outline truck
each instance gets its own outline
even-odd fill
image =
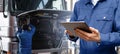
[[[67,4],[66,0],[0,0],[0,39],[1,43],[0,46],[0,50],[1,54],[18,54],[18,44],[19,42],[17,37],[16,34],[18,26],[20,26],[18,21],[21,19],[27,18],[31,21],[29,22],[35,25],[37,30],[36,31],[33,37],[32,44],[32,48],[33,50],[31,51],[35,52],[38,52],[43,49],[52,49],[56,50],[56,49],[60,48],[63,42],[62,40],[65,38],[62,39],[62,37],[65,37],[64,32],[65,29],[59,24],[61,21],[65,21],[69,19],[71,12],[72,11],[67,11]],[[55,54],[57,53],[52,53]],[[64,45],[66,45],[65,43]],[[41,45],[42,44],[44,45]]]

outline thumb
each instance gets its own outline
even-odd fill
[[[65,30],[66,33],[70,35],[73,35],[71,31],[67,30]]]
[[[96,29],[92,27],[89,27],[90,30],[94,33],[98,33],[100,32]]]

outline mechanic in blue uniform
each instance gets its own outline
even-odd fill
[[[32,48],[32,37],[35,32],[35,27],[32,25],[30,24],[26,25],[28,24],[23,24],[21,28],[18,28],[17,36],[19,40],[19,54],[32,54],[32,50],[31,52]],[[26,21],[26,20],[25,19],[25,21]]]
[[[77,1],[75,4],[72,16],[71,15],[71,20],[69,21],[85,21],[88,25],[91,28],[89,28],[92,32],[93,33],[88,33],[83,31],[79,29],[75,29],[75,31],[77,35],[78,36],[73,36],[73,34],[68,30],[67,29],[67,33],[70,36],[68,36],[70,40],[75,41],[79,38],[80,38],[80,54],[117,54],[115,50],[115,46],[116,46],[120,45],[120,5],[119,0],[79,0],[81,1]]]

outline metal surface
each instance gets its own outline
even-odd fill
[[[35,54],[48,52],[54,54],[54,52],[57,52],[55,54],[68,54],[68,41],[67,40],[63,38],[62,41],[62,42],[59,47],[55,48],[46,49],[42,49],[32,50],[32,54],[33,53]]]
[[[44,49],[36,50],[32,50],[32,53],[38,53],[51,52],[59,52],[59,54],[62,50],[66,50],[68,48],[53,48],[49,49]]]

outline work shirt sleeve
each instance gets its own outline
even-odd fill
[[[68,36],[70,35],[66,34],[69,40],[76,42],[78,39],[78,37],[72,36]]]
[[[31,27],[30,33],[34,34],[35,30],[35,25],[34,27],[31,23],[29,26]]]

